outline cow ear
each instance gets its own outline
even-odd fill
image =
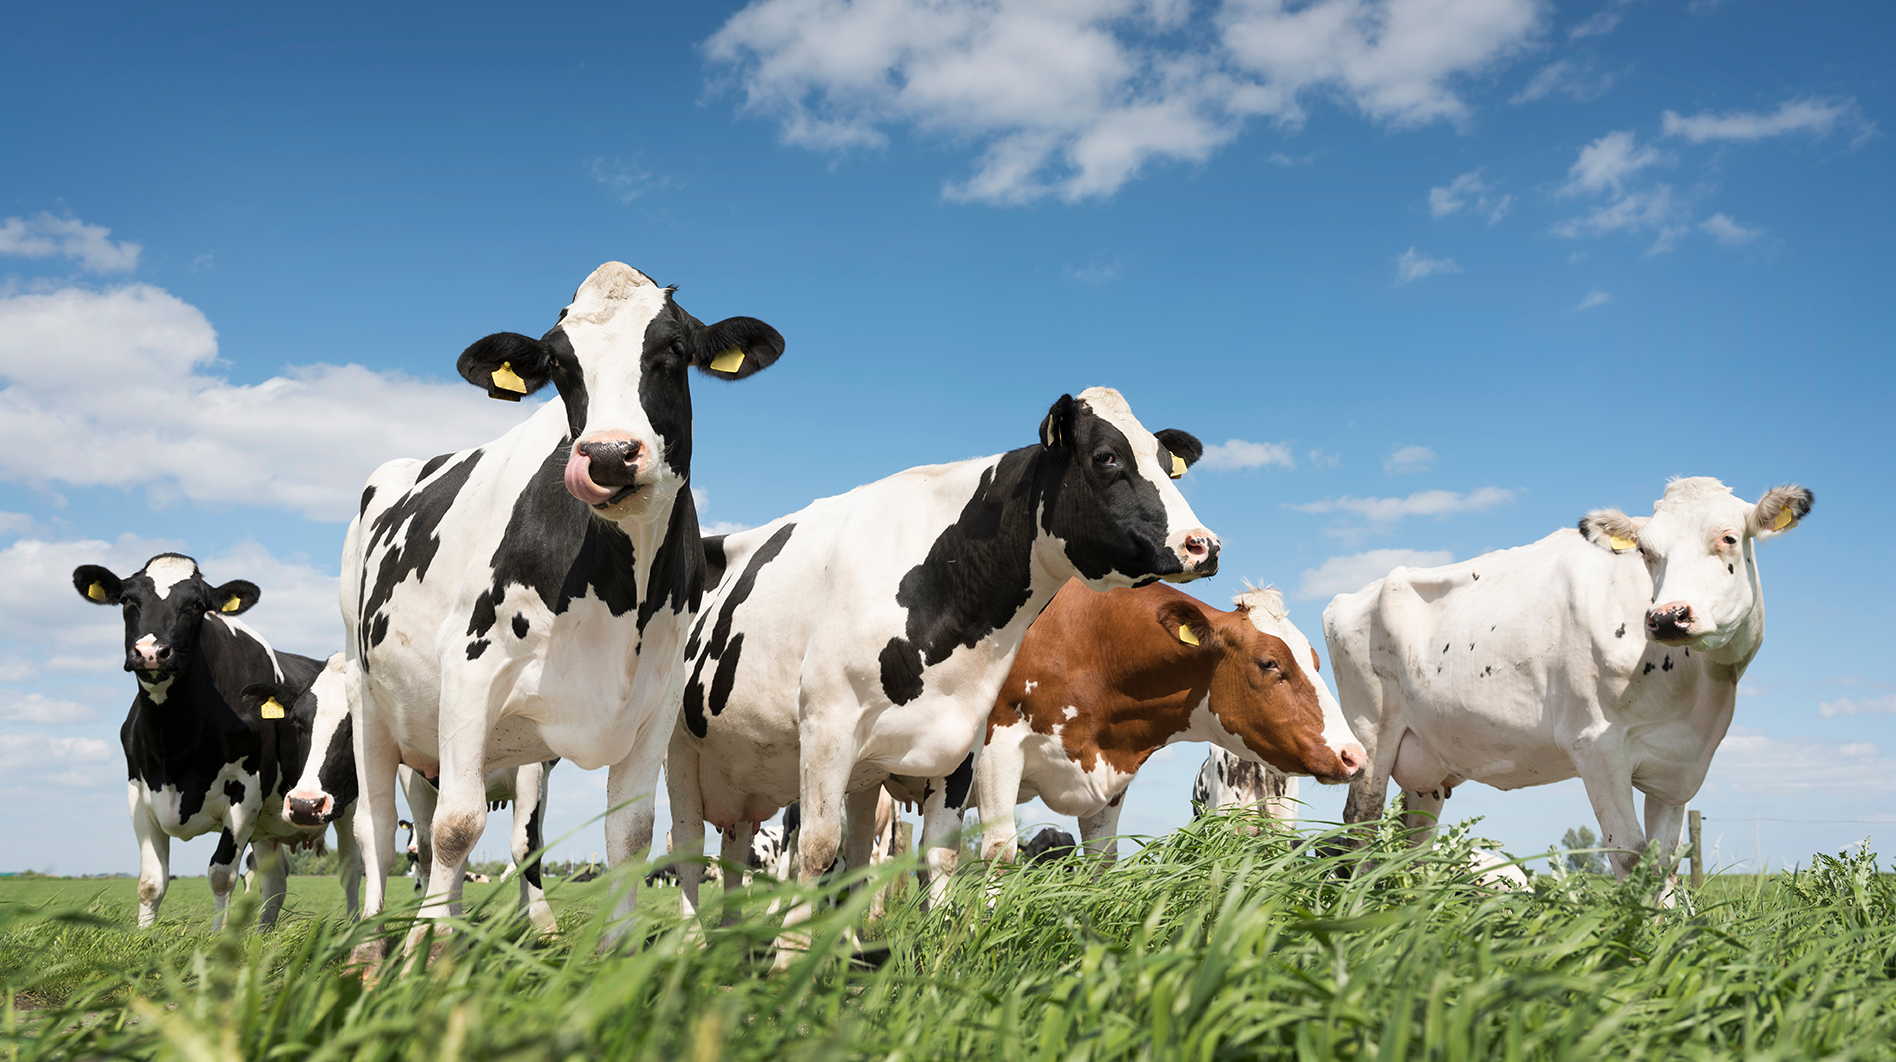
[[[97,565],[82,565],[74,570],[73,579],[74,587],[81,596],[96,604],[112,605],[122,603],[122,581],[108,569]]]
[[[515,402],[545,386],[554,363],[546,343],[516,333],[496,333],[477,341],[464,350],[457,362],[458,372],[469,382],[484,389],[490,398]]]
[[[244,580],[233,580],[211,591],[212,609],[221,615],[240,615],[255,605],[260,598],[261,591],[255,584]]]
[[[1077,411],[1077,404],[1070,394],[1063,394],[1052,406],[1040,427],[1040,438],[1043,446],[1049,449],[1069,448],[1073,424]]]
[[[1638,547],[1639,524],[1618,509],[1596,509],[1583,516],[1578,523],[1579,532],[1590,542],[1603,549],[1616,554],[1632,551]]]
[[[1813,492],[1800,486],[1787,485],[1772,488],[1756,506],[1749,520],[1749,532],[1756,537],[1767,538],[1785,532],[1796,526],[1809,512],[1814,501]]]
[[[296,692],[285,684],[273,682],[255,682],[244,686],[240,693],[240,701],[248,718],[270,721],[285,719],[296,699]]]
[[[1155,433],[1155,437],[1172,458],[1167,470],[1172,479],[1178,479],[1203,456],[1203,446],[1195,436],[1177,429],[1164,429]]]
[[[772,365],[785,350],[784,338],[767,323],[748,317],[731,317],[712,325],[691,330],[691,363],[709,375],[726,380],[743,379]]]
[[[1188,647],[1210,649],[1218,644],[1217,634],[1201,608],[1189,601],[1171,600],[1160,606],[1156,613],[1158,621],[1168,637]]]

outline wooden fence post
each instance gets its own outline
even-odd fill
[[[1704,879],[1704,863],[1702,845],[1701,812],[1692,808],[1688,813],[1691,850],[1691,872],[1690,876],[1691,886],[1695,889],[1702,887]]]

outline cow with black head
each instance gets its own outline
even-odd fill
[[[169,882],[169,840],[222,831],[207,873],[214,897],[213,928],[220,928],[246,844],[256,848],[264,881],[261,925],[272,925],[283,898],[286,870],[279,846],[307,843],[320,836],[326,823],[297,824],[285,818],[284,791],[309,756],[299,739],[288,707],[301,701],[326,668],[320,660],[276,651],[263,636],[237,618],[258,602],[260,588],[243,579],[212,586],[191,557],[169,553],[151,558],[141,570],[122,579],[101,565],[82,565],[74,571],[74,588],[90,603],[121,608],[125,625],[125,670],[134,674],[138,690],[120,734],[127,762],[130,817],[140,848],[139,925],[153,924]],[[347,864],[354,845],[346,800],[330,818],[339,820],[339,847]],[[354,882],[354,872],[345,872],[345,888]]]

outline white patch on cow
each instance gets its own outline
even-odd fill
[[[347,665],[344,654],[336,653],[331,656],[312,684],[309,693],[317,698],[317,708],[311,731],[310,753],[304,765],[302,774],[285,795],[318,800],[324,796],[335,797],[323,790],[320,779],[320,770],[343,722],[349,718]],[[289,813],[287,803],[281,813],[287,822]]]
[[[1035,680],[1026,680],[1024,684],[1025,693],[1031,694],[1038,684]]]
[[[1070,720],[1077,717],[1079,713],[1077,708],[1073,706],[1067,706],[1064,710],[1064,719]]]
[[[168,697],[169,690],[176,678],[176,674],[171,674],[159,681],[153,682],[149,681],[135,674],[136,680],[149,699],[156,705],[163,705]]]
[[[641,453],[634,479],[640,490],[600,513],[607,518],[643,520],[670,513],[669,502],[684,484],[663,457],[672,440],[661,438],[644,408],[640,394],[643,369],[641,357],[648,325],[665,310],[670,296],[640,272],[619,262],[604,263],[581,285],[561,324],[579,362],[587,397],[586,422],[575,445],[599,441],[628,440],[638,444]]]
[[[224,615],[214,612],[207,612],[206,616],[224,623],[233,633],[254,640],[266,653],[271,661],[276,681],[282,682],[284,677],[280,661],[275,650],[265,637],[236,617]]]
[[[176,585],[197,575],[198,569],[194,561],[187,557],[167,555],[152,559],[144,569],[146,576],[152,581],[155,591],[161,599],[168,598],[169,593]]]
[[[1056,725],[1051,734],[1028,733],[1020,742],[1022,759],[1021,788],[1016,803],[1040,797],[1049,808],[1059,814],[1084,818],[1100,814],[1117,798],[1123,795],[1136,775],[1115,770],[1102,756],[1096,757],[1093,768],[1088,770],[1070,756],[1060,736],[1061,726]]]

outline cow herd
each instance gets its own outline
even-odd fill
[[[122,731],[140,865],[140,925],[154,921],[168,880],[168,839],[221,831],[209,875],[220,923],[246,846],[257,854],[267,923],[283,901],[284,846],[309,843],[334,822],[351,909],[366,871],[366,913],[383,910],[396,858],[397,784],[414,810],[427,920],[458,913],[464,864],[498,801],[511,801],[522,906],[540,926],[553,926],[532,852],[541,847],[547,774],[560,759],[607,772],[607,861],[642,859],[653,841],[655,787],[666,776],[682,903],[696,907],[705,821],[721,831],[728,865],[751,864],[759,826],[795,803],[794,859],[765,856],[809,884],[839,860],[862,867],[887,850],[890,797],[922,806],[924,870],[936,895],[954,866],[964,810],[979,806],[982,859],[1016,859],[1014,804],[1036,797],[1079,820],[1085,849],[1108,859],[1127,788],[1146,759],[1172,741],[1210,742],[1195,803],[1262,802],[1281,814],[1295,798],[1294,775],[1350,785],[1346,819],[1380,817],[1391,777],[1415,826],[1428,827],[1455,786],[1472,779],[1505,789],[1581,777],[1622,875],[1646,844],[1676,847],[1682,816],[1731,720],[1738,680],[1761,645],[1763,609],[1754,543],[1793,528],[1811,509],[1809,490],[1778,486],[1750,505],[1714,479],[1673,480],[1647,519],[1601,509],[1536,543],[1432,570],[1401,569],[1332,603],[1322,617],[1338,695],[1274,589],[1249,589],[1225,612],[1169,587],[1216,573],[1221,549],[1175,484],[1203,451],[1186,431],[1148,431],[1118,392],[1097,387],[1053,401],[1032,444],[992,456],[906,470],[743,532],[703,539],[693,502],[690,371],[733,382],[770,368],[785,348],[773,327],[745,316],[705,325],[643,273],[614,261],[592,272],[545,335],[491,334],[460,355],[459,373],[494,398],[513,401],[551,385],[558,396],[496,441],[455,454],[389,461],[369,477],[341,553],[342,650],[324,662],[278,651],[238,619],[261,595],[248,581],[212,586],[189,557],[165,553],[126,579],[91,564],[73,573],[83,598],[122,608],[136,695]],[[636,906],[637,877],[615,892],[614,927]],[[807,908],[791,909],[781,942],[792,948]]]

